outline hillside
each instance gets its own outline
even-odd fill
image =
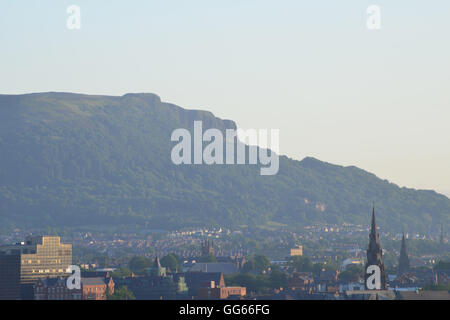
[[[204,126],[222,129],[235,128],[235,122],[216,118],[211,112],[184,109],[161,101],[158,96],[151,94],[127,94],[121,97],[84,95],[67,93],[39,93],[23,95],[0,95],[0,224],[7,226],[58,226],[145,225],[156,229],[206,225],[260,225],[273,221],[294,226],[323,222],[346,222],[367,224],[372,202],[376,202],[379,223],[382,228],[397,231],[407,230],[420,231],[437,230],[441,223],[448,224],[450,215],[450,199],[433,191],[419,191],[399,187],[359,168],[337,166],[311,158],[298,161],[281,156],[279,173],[274,176],[260,176],[258,166],[175,166],[170,160],[170,153],[174,143],[170,141],[171,132],[177,128],[192,128],[193,120],[203,120]]]

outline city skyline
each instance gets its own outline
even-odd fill
[[[118,256],[109,251],[107,259],[93,255],[92,246],[99,234],[83,234],[81,238],[87,241],[83,246],[77,239],[78,253],[76,261],[72,262],[72,250],[65,252],[64,248],[72,248],[72,241],[62,243],[59,236],[27,236],[25,241],[14,244],[0,244],[0,299],[65,300],[258,300],[405,300],[428,299],[449,300],[448,291],[443,289],[448,285],[448,262],[436,258],[448,256],[445,249],[449,242],[442,237],[432,240],[433,246],[444,251],[433,258],[427,253],[429,249],[421,245],[420,254],[415,243],[405,240],[405,235],[393,237],[377,227],[375,211],[373,207],[370,227],[361,229],[356,226],[366,240],[362,243],[343,234],[342,241],[334,241],[340,230],[305,230],[288,234],[283,232],[273,239],[286,255],[281,259],[270,259],[254,248],[244,253],[248,243],[245,241],[238,243],[239,250],[226,252],[222,250],[224,243],[230,240],[230,231],[221,228],[182,233],[172,232],[149,245],[155,249],[160,246],[166,249],[162,255],[140,252],[135,249],[143,249],[142,245],[132,245],[129,241],[121,241],[133,251],[126,253],[120,249]],[[195,252],[179,254],[159,241],[165,238],[170,241],[195,240]],[[330,241],[331,246],[324,252],[306,238],[308,234],[316,237],[320,235],[320,241]],[[67,272],[63,274],[47,265],[56,260]],[[416,248],[413,257],[414,265],[410,266],[407,247],[412,246]],[[148,234],[144,237],[134,234],[128,235],[148,243],[154,235]],[[79,277],[80,287],[70,287],[69,283],[73,277]],[[88,255],[80,255],[87,243],[90,248]],[[263,234],[251,236],[259,241],[268,237]],[[116,244],[118,234],[114,233],[110,241]],[[34,266],[30,270],[24,267],[33,262]],[[367,242],[369,237],[366,255],[363,249]],[[386,269],[384,260],[387,256],[389,261]],[[73,276],[68,270],[78,269]],[[34,281],[30,283],[29,277],[32,273]],[[328,232],[335,234],[330,237],[326,236]]]

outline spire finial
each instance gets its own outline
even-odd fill
[[[372,233],[376,233],[377,232],[376,221],[375,206],[373,203],[372,219]]]

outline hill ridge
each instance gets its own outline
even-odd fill
[[[236,128],[235,121],[219,119],[209,111],[185,109],[174,104],[161,101],[160,97],[151,93],[133,93],[120,96],[110,96],[47,92],[22,95],[0,95],[0,223],[8,225],[46,225],[65,226],[107,224],[155,225],[166,228],[176,228],[181,226],[218,225],[230,226],[247,225],[261,225],[271,220],[295,227],[318,223],[337,223],[348,222],[366,224],[366,217],[372,203],[377,202],[379,223],[387,229],[427,231],[436,230],[449,223],[450,200],[437,192],[402,188],[355,166],[340,166],[309,157],[299,161],[280,155],[280,172],[274,177],[261,177],[257,166],[175,166],[170,162],[171,132],[176,128],[192,129],[193,120],[203,120],[205,128],[212,127],[220,129]]]

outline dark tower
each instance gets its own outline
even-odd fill
[[[202,256],[214,256],[214,246],[213,241],[205,240],[202,244]]]
[[[403,235],[402,240],[400,254],[399,261],[398,274],[400,275],[409,271],[409,267],[410,267],[408,255],[406,245],[405,235]]]
[[[379,239],[379,235],[377,231],[375,212],[375,210],[373,206],[371,231],[369,237],[369,244],[367,252],[367,258],[366,271],[368,266],[372,265],[376,265],[380,268],[381,276],[381,290],[386,290],[386,275],[383,262],[382,261],[382,251]],[[366,273],[365,278],[367,284],[367,279],[370,275]]]

